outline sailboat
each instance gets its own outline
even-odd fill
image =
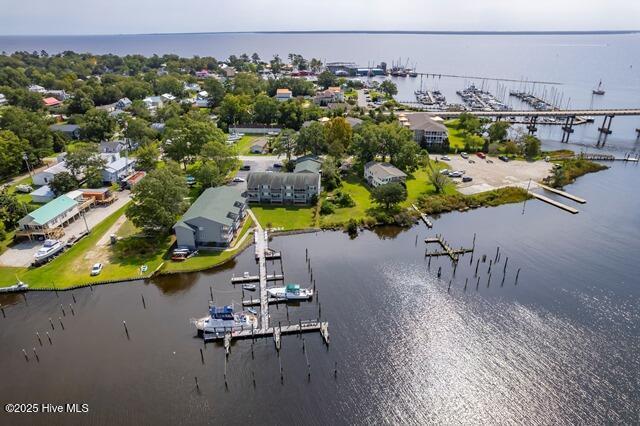
[[[598,85],[597,88],[592,90],[593,95],[604,95],[605,93],[605,91],[602,87],[602,81],[600,80]]]

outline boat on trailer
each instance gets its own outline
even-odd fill
[[[38,249],[34,256],[34,263],[38,264],[46,262],[54,257],[59,253],[63,251],[65,247],[61,241],[53,239],[46,239],[41,248]]]

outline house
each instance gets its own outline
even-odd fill
[[[206,99],[196,99],[192,101],[192,105],[197,108],[208,108],[209,106],[209,101]]]
[[[165,123],[157,122],[158,123],[153,123],[149,126],[153,129],[160,133],[161,133],[164,131],[165,127]]]
[[[330,87],[325,91],[327,91],[333,94],[333,102],[343,102],[344,100],[344,94],[341,88],[339,87]]]
[[[351,126],[354,129],[359,126],[363,123],[363,120],[355,117],[346,116],[345,119]]]
[[[200,71],[196,71],[195,73],[196,77],[201,78],[206,78],[210,77],[210,74],[208,70],[202,70]]]
[[[115,140],[113,141],[104,141],[100,142],[99,147],[99,152],[103,154],[107,154],[118,153],[118,154],[122,151],[128,148],[128,143],[124,140]],[[134,144],[132,144],[131,149],[135,148]]]
[[[80,126],[75,124],[55,124],[49,126],[49,129],[54,132],[59,132],[63,134],[70,139],[80,139],[81,135]]]
[[[250,152],[254,154],[263,154],[267,152],[267,150],[268,140],[264,138],[259,138],[254,141],[250,148]]]
[[[43,103],[45,107],[54,107],[62,104],[62,102],[54,97],[47,97],[42,99]]]
[[[229,67],[227,66],[223,68],[223,72],[226,78],[231,78],[235,77],[236,73],[236,71],[233,67]]]
[[[177,98],[173,94],[167,93],[165,93],[160,96],[160,97],[163,103],[166,102],[171,102],[176,100]]]
[[[33,184],[37,186],[43,186],[49,184],[54,178],[58,174],[64,172],[70,173],[69,169],[66,167],[66,163],[63,159],[56,164],[44,170],[37,173],[33,176]]]
[[[46,237],[59,231],[59,229],[65,226],[70,222],[77,218],[80,213],[80,203],[82,200],[82,194],[76,194],[77,190],[72,192],[58,197],[39,208],[28,214],[18,221],[20,231],[23,231],[23,235],[34,236],[42,236]]]
[[[191,206],[179,221],[173,226],[178,246],[193,249],[211,247],[225,247],[229,246],[238,232],[246,215],[246,199],[236,187],[224,186],[206,189]]]
[[[79,189],[82,193],[84,199],[93,199],[96,203],[101,204],[109,204],[116,200],[117,196],[112,192],[110,188],[99,188],[95,189]]]
[[[448,135],[448,131],[445,125],[435,120],[427,113],[413,113],[398,117],[402,124],[414,132],[414,139],[421,147],[429,149],[434,149],[442,151],[447,151],[449,147]]]
[[[55,195],[48,185],[44,185],[36,189],[29,194],[31,198],[34,203],[42,204],[47,203],[54,199]]]
[[[72,97],[63,90],[46,90],[45,94],[49,96],[53,97],[61,101],[63,101]]]
[[[365,164],[364,171],[364,177],[368,184],[374,187],[378,187],[378,186],[393,182],[398,182],[400,183],[405,182],[407,175],[389,163],[372,161]]]
[[[6,104],[8,102],[5,95],[1,93],[0,94],[0,106]]]
[[[162,97],[158,96],[150,96],[152,97],[147,97],[143,99],[143,103],[145,104],[146,108],[150,110],[162,107],[163,103]]]
[[[321,91],[317,92],[313,102],[321,106],[326,106],[331,103],[340,103],[344,101],[344,95],[340,87],[329,87],[328,89]]]
[[[260,124],[251,123],[253,124],[239,124],[235,126],[229,126],[229,133],[239,133],[261,135],[276,135],[280,133],[282,129],[280,127]]]
[[[135,158],[120,157],[120,154],[100,154],[107,161],[102,172],[102,177],[104,182],[115,183],[123,181],[128,176],[133,173],[136,162]]]
[[[282,173],[254,172],[248,174],[247,183],[247,198],[248,202],[260,203],[283,204],[309,204],[318,197],[321,189],[320,173]]]
[[[118,100],[115,105],[115,108],[119,110],[123,110],[131,106],[132,102],[129,98],[125,97]]]
[[[198,92],[201,91],[201,88],[199,84],[195,83],[186,83],[186,81],[183,85],[183,89],[186,91]]]
[[[309,155],[307,156],[300,157],[295,160],[295,164],[294,173],[321,173],[322,162],[320,158],[316,156]]]
[[[39,85],[37,85],[33,84],[35,85],[31,85],[28,87],[28,91],[31,92],[37,93],[44,94],[46,93],[46,89],[43,87]]]
[[[204,90],[202,90],[197,93],[197,99],[208,100],[209,96],[208,92]]]
[[[286,88],[277,88],[275,98],[279,101],[286,101],[290,99],[292,99],[292,92],[290,89]]]

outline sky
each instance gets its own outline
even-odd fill
[[[0,35],[128,34],[199,32],[350,30],[484,31],[550,31],[593,30],[634,30],[640,28],[640,1],[633,0],[362,0],[92,0],[0,0]]]

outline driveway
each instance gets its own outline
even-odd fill
[[[85,213],[86,223],[81,216],[65,228],[65,235],[61,238],[64,243],[70,238],[85,231],[87,226],[91,230],[105,219],[130,201],[130,191],[125,191],[117,192],[118,198],[115,202],[107,206],[98,206],[91,209]],[[10,247],[0,255],[0,266],[26,267],[32,263],[35,254],[42,245],[42,241],[34,241],[21,242]]]
[[[368,103],[366,99],[367,95],[365,94],[364,89],[359,89],[361,90],[357,90],[357,97],[358,95],[357,102],[357,106],[362,108],[366,108],[368,107]]]
[[[283,164],[284,158],[279,156],[266,155],[264,156],[240,156],[238,157],[243,164],[250,166],[250,170],[239,170],[236,176],[245,179],[245,182],[241,182],[237,183],[233,182],[228,185],[235,186],[243,191],[246,190],[246,181],[247,177],[250,172],[263,172],[268,171],[277,172],[281,170],[272,166],[277,163]]]
[[[472,182],[462,183],[460,177],[452,180],[457,183],[457,187],[460,192],[468,195],[487,191],[506,186],[518,186],[527,188],[531,179],[531,188],[537,187],[536,183],[552,173],[553,164],[542,161],[529,162],[516,160],[504,162],[494,157],[490,158],[493,163],[489,163],[472,154],[467,160],[457,155],[449,155],[451,161],[443,161],[448,169],[464,171],[464,175],[473,178]],[[441,155],[432,155],[431,159],[440,159]],[[469,159],[475,162],[469,164]]]

